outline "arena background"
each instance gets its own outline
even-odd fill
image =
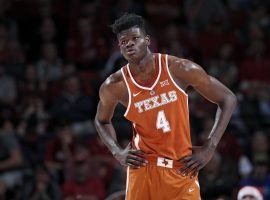
[[[0,168],[0,199],[23,199],[27,200],[48,199],[75,199],[102,200],[114,193],[125,189],[125,169],[116,162],[98,138],[93,123],[98,97],[98,88],[108,75],[120,68],[125,62],[119,53],[116,39],[109,26],[114,20],[125,12],[132,12],[142,15],[147,21],[147,30],[151,37],[151,48],[153,52],[161,52],[190,59],[201,65],[209,74],[215,76],[233,91],[237,95],[239,103],[234,113],[230,124],[213,158],[200,174],[201,191],[203,199],[234,199],[239,189],[245,185],[254,185],[262,191],[266,199],[270,199],[269,150],[270,120],[270,75],[269,38],[270,28],[269,1],[255,0],[95,0],[0,0]],[[193,144],[200,144],[207,136],[213,123],[216,107],[202,98],[192,90],[189,90],[189,101]],[[114,122],[121,145],[126,145],[131,135],[130,125],[122,116],[124,108],[119,105],[114,117]]]

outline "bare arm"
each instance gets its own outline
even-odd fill
[[[199,93],[204,97],[217,105],[217,110],[214,124],[212,129],[208,136],[208,140],[203,147],[195,147],[193,152],[195,153],[193,157],[191,156],[181,159],[181,161],[185,162],[187,166],[183,171],[189,173],[196,169],[199,170],[206,165],[208,161],[212,158],[213,153],[217,146],[229,122],[237,101],[235,96],[229,89],[216,79],[210,76],[198,65],[188,60],[177,59],[173,61],[172,70],[175,78],[180,81],[182,87],[187,88],[185,87],[191,86]]]
[[[216,115],[215,122],[211,131],[208,138],[210,139],[209,147],[216,148],[229,122],[237,101],[235,95],[224,85],[215,78],[210,76],[198,65],[192,62],[184,59],[181,63],[187,72],[185,76],[185,82],[190,86],[191,86],[199,93],[204,97],[218,106]]]
[[[119,89],[119,87],[115,81],[113,77],[109,77],[102,85],[100,88],[99,97],[100,95],[100,100],[98,104],[95,120],[95,125],[101,139],[104,143],[109,149],[112,153],[113,155],[122,150],[117,140],[116,133],[111,121],[115,108],[119,101],[119,100],[117,96],[117,92]]]
[[[143,154],[141,151],[135,150],[131,150],[129,145],[124,149],[121,148],[117,140],[116,133],[111,121],[116,106],[120,101],[122,104],[126,104],[125,96],[127,96],[127,91],[126,87],[121,79],[119,81],[119,75],[114,75],[109,77],[102,85],[100,89],[100,100],[98,104],[97,111],[95,119],[95,125],[101,139],[108,148],[112,153],[117,160],[123,165],[128,165],[132,167],[137,168],[143,165],[147,162],[142,158]]]

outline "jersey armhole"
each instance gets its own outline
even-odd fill
[[[125,118],[126,117],[128,112],[130,108],[131,102],[131,93],[128,83],[126,79],[126,77],[124,73],[124,69],[122,66],[121,71],[122,75],[124,79],[124,81],[126,85],[128,92],[129,100],[128,101],[128,105],[124,114]]]
[[[187,97],[188,97],[188,94],[180,87],[179,86],[175,81],[172,76],[169,69],[168,62],[168,55],[165,55],[165,57],[166,69],[171,80],[177,89],[181,92]]]

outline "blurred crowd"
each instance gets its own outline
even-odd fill
[[[118,50],[117,41],[109,26],[114,20],[125,12],[132,12],[142,15],[147,21],[147,30],[151,37],[151,48],[153,52],[161,52],[189,59],[201,65],[208,73],[221,81],[237,95],[239,103],[227,130],[213,158],[200,174],[201,191],[203,199],[233,199],[241,187],[248,185],[257,187],[266,199],[270,199],[269,149],[270,123],[270,68],[269,39],[270,29],[269,2],[261,0],[88,0],[0,0],[0,157],[0,199],[54,200],[67,199],[102,200],[109,196],[115,196],[125,189],[125,169],[116,162],[98,137],[93,124],[98,98],[98,88],[108,75],[114,72],[126,63]],[[208,135],[214,121],[216,107],[190,89],[189,99],[192,140],[193,144],[201,144]],[[124,107],[118,106],[113,120],[121,145],[127,145],[132,133],[130,125],[123,117]]]

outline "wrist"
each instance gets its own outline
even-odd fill
[[[209,149],[213,151],[217,148],[218,142],[216,139],[217,138],[212,137],[208,139],[207,146]]]
[[[115,148],[111,150],[111,152],[114,158],[115,157],[121,152],[121,149],[119,148]]]

